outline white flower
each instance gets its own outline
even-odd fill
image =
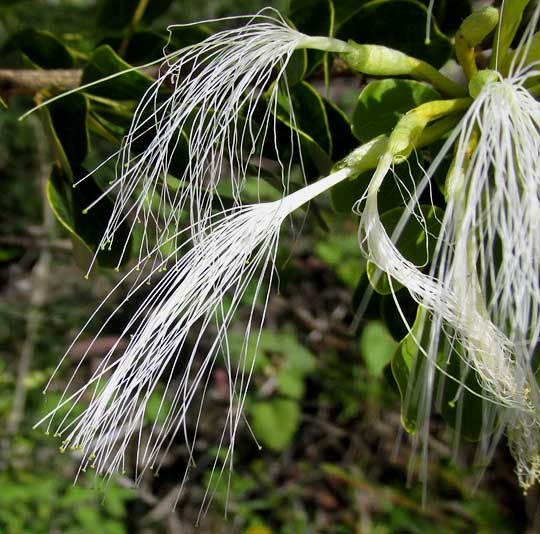
[[[64,438],[63,446],[80,450],[83,456],[81,470],[91,466],[100,474],[109,475],[124,468],[126,449],[131,440],[137,443],[138,477],[148,468],[158,469],[164,453],[178,434],[183,435],[189,451],[193,455],[199,419],[210,374],[219,356],[223,356],[229,379],[229,406],[223,425],[219,449],[226,448],[224,465],[233,466],[233,447],[255,359],[248,351],[248,340],[252,335],[257,340],[264,317],[268,295],[263,295],[263,310],[258,316],[253,303],[248,317],[241,354],[230,356],[227,333],[249,282],[256,281],[254,302],[263,289],[265,274],[269,288],[272,280],[281,224],[292,212],[327,189],[351,176],[352,170],[346,167],[277,201],[240,207],[209,217],[199,234],[189,237],[170,254],[178,257],[173,267],[160,278],[130,320],[116,344],[101,361],[88,382],[77,386],[75,378],[83,361],[78,364],[57,407],[37,424],[48,420],[48,428]],[[143,422],[148,402],[158,383],[165,384],[159,423],[155,422],[149,432]],[[138,278],[138,283],[101,328],[100,333],[110,319],[154,273]],[[189,412],[196,423],[191,435],[186,423]],[[118,347],[122,339],[130,339],[122,354]],[[81,413],[75,415],[78,404],[86,403]]]
[[[381,224],[377,208],[377,190],[392,165],[392,154],[383,158],[369,188],[362,217],[359,238],[366,256],[392,277],[408,288],[412,296],[430,313],[428,339],[417,339],[428,361],[421,365],[420,377],[410,385],[412,397],[423,399],[420,425],[426,431],[433,396],[435,369],[445,372],[449,358],[461,358],[464,363],[462,377],[452,377],[463,382],[458,394],[462,394],[467,373],[474,371],[485,396],[481,454],[490,456],[501,433],[500,429],[506,426],[512,452],[516,458],[518,479],[525,489],[540,478],[540,391],[536,380],[534,355],[540,334],[540,104],[527,89],[540,75],[538,65],[526,65],[525,61],[539,14],[537,7],[511,65],[507,78],[491,71],[481,73],[473,83],[484,80],[473,103],[428,170],[417,191],[417,196],[430,182],[443,159],[454,146],[454,159],[446,183],[447,206],[433,257],[430,273],[426,274],[402,256]],[[414,198],[409,204],[410,212],[414,211]],[[402,229],[410,213],[401,220]]]
[[[261,172],[260,148],[266,142],[274,145],[280,169],[283,191],[287,192],[292,160],[300,150],[297,134],[293,133],[296,124],[287,81],[286,66],[295,50],[308,47],[338,51],[347,47],[345,43],[326,37],[309,37],[290,27],[276,10],[266,9],[248,18],[247,24],[239,28],[218,32],[200,42],[166,56],[161,74],[144,95],[137,107],[128,133],[118,154],[117,177],[110,187],[89,208],[114,190],[115,196],[114,210],[100,244],[109,248],[121,223],[129,224],[131,234],[137,223],[144,227],[139,259],[150,258],[149,251],[161,255],[160,244],[174,240],[180,226],[184,210],[188,211],[196,236],[208,221],[217,192],[217,187],[223,175],[228,177],[234,204],[241,205],[240,195],[250,164]],[[275,135],[278,110],[278,95],[282,100],[278,113],[292,125],[291,134],[292,153],[283,162]],[[183,144],[187,154],[187,165],[174,190],[170,188],[169,171],[174,150]],[[151,134],[151,141],[142,152],[137,153],[136,145]],[[170,95],[164,98],[162,88],[171,85]],[[266,140],[269,134],[275,138]]]

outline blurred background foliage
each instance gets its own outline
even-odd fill
[[[47,396],[40,394],[70,341],[120,275],[102,268],[85,281],[83,269],[97,232],[68,209],[78,202],[64,186],[83,168],[93,169],[110,152],[122,134],[121,113],[115,115],[99,97],[133,100],[149,83],[141,74],[97,91],[91,96],[75,97],[19,123],[17,118],[37,101],[51,94],[0,76],[0,95],[7,106],[0,114],[0,533],[184,533],[191,532],[260,534],[517,532],[540,530],[537,490],[524,497],[517,488],[509,455],[503,443],[486,472],[480,458],[473,469],[474,443],[452,448],[451,430],[439,416],[433,423],[426,505],[422,505],[423,487],[409,475],[411,451],[401,426],[400,397],[389,364],[404,333],[384,291],[373,296],[358,328],[352,329],[354,313],[367,286],[366,264],[361,260],[356,237],[356,221],[349,211],[359,191],[337,190],[306,216],[297,216],[293,231],[284,232],[278,261],[279,291],[272,291],[246,406],[251,431],[242,427],[232,477],[223,476],[210,508],[199,509],[209,479],[228,391],[226,370],[217,366],[213,372],[197,445],[201,457],[178,505],[174,507],[187,456],[181,441],[171,447],[159,477],[145,476],[137,488],[132,485],[129,471],[102,482],[91,473],[80,473],[77,453],[58,454],[57,441],[32,425],[55,405],[71,371],[88,346],[91,331],[77,342]],[[141,18],[134,22],[136,0],[0,0],[0,69],[4,74],[14,69],[84,68],[83,75],[89,80],[123,67],[121,58],[136,65],[160,56],[168,24],[253,12],[269,4],[289,14],[301,30],[326,34],[328,1],[308,0],[267,2],[251,0],[150,0]],[[393,126],[399,109],[378,122],[378,94],[382,87],[373,85],[357,103],[364,79],[340,73],[325,90],[323,55],[309,54],[304,69],[313,86],[295,85],[294,94],[307,113],[308,153],[318,155],[308,162],[309,178],[313,179],[346,153],[359,141]],[[378,35],[365,13],[378,3],[342,1],[334,4],[340,34]],[[93,348],[87,366],[91,369],[117,340],[130,312],[127,308],[112,321]],[[469,1],[436,2],[438,27],[450,34],[470,7]],[[437,29],[432,49],[412,48],[444,63],[449,53],[448,38]],[[434,98],[408,84],[401,88],[413,104]],[[426,10],[420,2],[382,2],[384,8]],[[146,410],[147,422],[159,421],[159,390]],[[330,134],[316,132],[317,113],[332,117]],[[174,45],[201,37],[205,29],[172,37]],[[231,348],[242,343],[242,324],[230,337]],[[99,313],[105,319],[116,303],[110,301]],[[366,4],[366,11],[350,17],[356,7]],[[63,225],[55,218],[47,201],[47,195]],[[116,121],[117,129],[106,119],[108,110]],[[276,193],[270,187],[262,195],[270,198]],[[57,171],[48,182],[53,162]],[[245,193],[256,198],[260,189]],[[345,115],[330,103],[341,105]]]

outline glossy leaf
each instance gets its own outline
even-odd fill
[[[48,108],[55,137],[71,166],[77,166],[82,164],[88,152],[89,144],[89,136],[87,128],[87,114],[88,108],[87,99],[81,94],[75,93],[67,96],[50,104]]]
[[[332,188],[330,192],[332,207],[338,213],[348,214],[352,213],[353,208],[357,201],[361,199],[367,188],[372,176],[372,172],[368,171],[356,177],[341,182]]]
[[[51,33],[46,31],[38,30],[32,28],[20,31],[11,37],[6,46],[7,50],[15,48],[19,49],[32,63],[39,67],[46,69],[68,69],[74,66],[74,58],[63,43]]]
[[[168,29],[171,41],[168,49],[180,49],[200,42],[212,34],[211,28],[214,25],[205,23],[200,23],[196,24],[170,26]]]
[[[483,402],[480,396],[481,390],[474,371],[467,367],[459,353],[460,345],[455,341],[450,356],[445,356],[442,364],[445,368],[445,375],[436,369],[433,386],[430,388],[435,392],[443,388],[440,403],[441,414],[447,423],[468,440],[475,441],[480,438],[483,426]],[[427,363],[425,355],[421,352],[415,339],[425,346],[428,341],[430,320],[426,311],[419,307],[417,316],[410,333],[400,342],[391,362],[392,373],[400,392],[402,424],[409,433],[414,433],[417,428],[417,421],[420,411],[426,409],[421,380],[423,368]],[[468,389],[460,387],[459,383],[464,380]]]
[[[335,14],[335,22],[336,28],[339,28],[342,24],[355,15],[355,14],[363,5],[367,3],[372,0],[332,0],[334,8]]]
[[[59,221],[72,235],[79,242],[92,254],[96,251],[112,211],[112,202],[107,198],[103,199],[86,214],[85,209],[97,198],[103,193],[91,175],[74,188],[70,178],[59,166],[55,165],[48,181],[47,188],[47,195],[49,203]],[[128,238],[128,229],[122,226],[116,233],[114,242],[110,249],[108,248],[99,252],[97,256],[98,263],[105,267],[117,267],[119,263],[123,264],[128,259],[130,246],[126,246],[127,252],[120,263],[122,252]],[[83,167],[74,167],[73,172],[75,180],[80,179],[89,174]],[[84,268],[89,265],[80,265]]]
[[[123,100],[128,100],[130,99],[139,100],[152,83],[152,79],[141,73],[139,71],[133,70],[107,81],[97,84],[85,90],[89,93],[102,96],[110,99]],[[85,84],[102,79],[110,75],[131,69],[132,67],[118,56],[109,45],[104,45],[96,48],[83,71],[81,84]]]
[[[351,125],[348,118],[340,108],[332,102],[325,98],[322,98],[324,108],[327,118],[330,137],[332,144],[331,156],[334,161],[340,160],[351,152],[359,144],[357,140],[354,136],[351,130]]]
[[[413,324],[417,315],[418,304],[412,297],[408,291],[402,291],[395,295],[388,295],[380,296],[379,312],[380,316],[394,340],[399,341],[403,339],[408,333],[408,329],[407,325]],[[399,311],[396,306],[395,297],[399,302]],[[407,324],[405,324],[403,318],[405,318]]]
[[[309,176],[317,177],[328,172],[332,164],[330,157],[332,143],[325,106],[322,98],[314,88],[306,82],[300,82],[290,89],[290,93],[296,121],[295,131],[299,131],[303,154],[306,159],[306,171]],[[293,126],[287,123],[288,127]]]
[[[294,161],[300,163],[300,156],[295,142],[294,149],[291,141],[292,137],[298,135],[302,151],[302,160],[306,174],[310,178],[316,178],[329,172],[333,163],[328,152],[331,146],[331,141],[327,116],[322,98],[307,82],[301,82],[290,88],[290,93],[295,115],[296,123],[292,124],[289,117],[290,107],[288,99],[281,95],[278,101],[277,122],[274,135],[268,135],[260,150],[266,158],[286,160],[294,150]],[[275,148],[279,147],[279,157]],[[265,109],[261,108],[261,114]]]
[[[329,155],[332,149],[332,142],[326,108],[322,98],[316,90],[308,83],[304,81],[291,88],[290,94],[297,126],[301,130],[307,134]]]
[[[432,20],[431,40],[429,45],[425,43],[426,31],[427,10],[425,6],[416,0],[374,0],[365,4],[339,28],[337,36],[343,40],[351,39],[359,43],[384,45],[401,51],[414,57],[424,60],[438,68],[442,66],[450,57],[452,47],[448,38],[439,31],[436,21]]]
[[[189,153],[188,138],[186,133],[177,131],[176,134],[169,143],[169,149],[173,149],[168,159],[169,165],[168,172],[173,176],[180,178],[184,172],[189,163]],[[149,127],[146,131],[133,140],[132,145],[132,149],[135,153],[139,154],[144,152],[149,144],[155,137],[156,127]]]
[[[361,92],[353,114],[352,125],[352,130],[355,136],[362,142],[366,142],[381,134],[389,134],[402,116],[408,111],[423,103],[442,98],[439,93],[427,85],[416,81],[396,79],[385,79],[370,82]]]
[[[441,413],[447,423],[468,440],[477,441],[482,434],[483,422],[483,401],[479,395],[482,391],[475,371],[466,365],[458,351],[462,348],[456,341],[445,371],[450,375],[444,378],[444,391],[442,396]],[[468,389],[460,388],[459,382],[465,382]]]
[[[414,434],[417,429],[417,421],[420,404],[422,400],[421,384],[416,380],[420,375],[421,366],[424,364],[422,352],[421,354],[416,340],[422,341],[428,331],[426,321],[426,311],[419,306],[416,319],[409,334],[400,342],[391,361],[391,370],[399,391],[401,399],[401,418],[402,424],[408,433]],[[414,375],[413,379],[410,375]]]
[[[302,81],[306,75],[307,70],[308,66],[307,51],[304,49],[300,49],[295,51],[292,55],[287,65],[286,70],[286,75],[287,83],[290,87]]]
[[[168,45],[168,40],[162,35],[155,32],[147,31],[134,32],[130,40],[123,58],[127,62],[136,65],[145,63],[159,58],[163,56],[163,49]],[[101,45],[107,44],[112,48],[118,50],[122,43],[122,37],[110,37],[103,41]]]
[[[299,31],[303,32],[309,35],[331,35],[333,32],[334,10],[332,0],[291,0],[289,11],[289,18]],[[309,73],[322,62],[326,54],[323,52],[310,49],[307,53],[308,63],[307,69]]]

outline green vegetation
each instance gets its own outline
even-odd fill
[[[232,23],[205,23],[165,30],[169,24],[252,13],[272,3],[302,32],[395,48],[440,68],[452,57],[453,37],[472,6],[468,0],[436,1],[429,45],[424,42],[428,0],[293,0],[289,2],[158,0],[0,0],[0,184],[0,534],[93,533],[370,534],[538,531],[537,488],[523,495],[513,474],[514,465],[505,441],[500,443],[489,466],[475,453],[482,419],[481,384],[475,372],[467,374],[466,411],[457,424],[458,386],[452,382],[438,397],[431,425],[426,486],[419,479],[422,452],[406,436],[416,431],[420,399],[408,397],[407,382],[418,372],[416,334],[422,340],[424,315],[405,288],[362,257],[358,244],[358,215],[351,211],[366,190],[373,171],[348,179],[291,216],[282,231],[268,303],[256,280],[249,284],[226,339],[231,365],[219,357],[202,380],[188,422],[178,427],[156,470],[143,469],[135,437],[126,449],[124,470],[105,477],[83,468],[81,450],[58,451],[62,440],[38,421],[61,402],[65,386],[82,387],[117,343],[120,355],[130,340],[123,330],[153,289],[154,278],[107,320],[125,298],[121,291],[104,300],[137,259],[137,249],[145,246],[146,233],[128,218],[119,225],[113,244],[99,247],[115,202],[113,193],[87,211],[115,176],[114,159],[74,187],[122,144],[138,102],[156,78],[164,47],[172,51],[201,40]],[[337,55],[317,50],[296,51],[288,67],[290,95],[280,94],[273,118],[277,133],[256,147],[265,163],[257,185],[257,169],[250,167],[243,197],[250,201],[280,199],[282,191],[275,146],[292,160],[291,192],[324,176],[359,144],[390,133],[406,113],[420,105],[441,99],[441,92],[424,82],[397,77],[378,79],[353,72]],[[427,271],[434,254],[427,240],[439,234],[445,207],[447,157],[418,206],[423,220],[411,219],[396,242],[404,256]],[[381,220],[389,236],[400,223],[408,190],[416,187],[440,146],[439,140],[392,169],[398,179],[385,182],[378,191]],[[148,400],[141,424],[141,436],[167,427],[167,413],[176,408],[179,373],[173,374],[170,387],[165,373]],[[220,445],[230,397],[231,376],[240,369],[249,371],[250,383],[235,441],[234,463]],[[171,154],[166,180],[169,192],[182,190],[182,172],[191,164],[186,132],[181,132]],[[50,97],[136,66],[149,65],[58,100],[19,122],[19,116]],[[42,393],[66,349],[102,300],[104,304],[56,372],[45,397]],[[76,418],[89,402],[92,390],[85,391],[74,411],[61,407],[58,417]],[[213,340],[190,335],[183,350],[208,350]],[[159,126],[154,123],[132,148],[140,153],[147,148]],[[223,184],[222,204],[213,206],[214,212],[232,206],[234,193]],[[246,324],[263,322],[263,328],[245,340]],[[173,82],[166,81],[155,100],[171,95]],[[461,377],[459,363],[447,367],[450,377]],[[303,154],[301,161],[291,132],[298,133]],[[236,304],[225,294],[221,314]],[[192,452],[183,435],[198,436]],[[296,125],[287,121],[289,108],[295,110]],[[160,253],[169,254],[172,243],[161,244]],[[216,455],[226,468],[213,469]],[[97,250],[96,264],[86,272]],[[177,218],[187,222],[187,210]],[[398,299],[403,317],[394,308]],[[453,433],[457,425],[464,440]]]

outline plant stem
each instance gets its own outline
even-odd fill
[[[134,33],[136,27],[142,18],[148,6],[149,0],[139,0],[126,34],[123,39],[119,48],[118,52],[121,57],[124,57],[127,51],[129,44]]]

